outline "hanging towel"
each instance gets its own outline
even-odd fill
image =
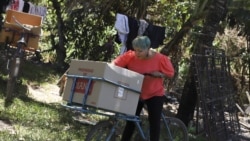
[[[134,17],[128,17],[129,29],[130,31],[127,38],[126,44],[127,50],[134,50],[132,45],[132,41],[138,36],[139,23],[138,19],[137,21]]]
[[[29,12],[27,13],[37,15],[43,17],[43,20],[46,16],[47,12],[47,8],[43,6],[39,6],[35,5],[30,2],[28,2],[29,6]]]
[[[127,16],[119,13],[116,14],[115,29],[117,30],[120,41],[122,44],[120,51],[120,54],[122,54],[126,52],[127,50],[126,44],[127,38],[128,32],[129,34],[128,18]]]
[[[149,37],[151,41],[151,47],[154,48],[158,48],[160,44],[161,46],[163,43],[164,38],[165,40],[165,27],[157,26],[158,25],[149,24],[144,34],[145,35]]]
[[[118,32],[124,34],[128,34],[129,33],[128,18],[127,16],[119,13],[116,14],[115,28]]]

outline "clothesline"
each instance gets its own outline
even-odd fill
[[[165,39],[165,27],[158,26],[147,22],[146,20],[142,19],[138,20],[134,18],[123,14],[117,13],[116,15],[115,28],[117,31],[117,35],[118,39],[115,41],[122,44],[120,51],[120,54],[122,54],[127,51],[129,50],[133,50],[132,44],[132,40],[137,37],[135,36],[141,35],[145,35],[149,37],[151,41],[151,46],[152,48],[156,48],[160,47],[158,46],[163,44],[163,40]]]

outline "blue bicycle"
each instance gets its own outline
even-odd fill
[[[146,110],[144,110],[144,111],[140,117],[132,116],[117,114],[114,115],[109,117],[109,119],[100,121],[95,125],[92,128],[88,133],[86,137],[85,141],[117,141],[121,140],[121,138],[126,121],[133,121],[135,124],[137,129],[132,137],[132,141],[149,141],[149,127],[148,123]],[[188,132],[186,127],[184,123],[180,120],[178,118],[166,116],[165,112],[163,110],[161,117],[161,124],[160,141],[188,141]]]
[[[122,113],[106,111],[105,109],[100,109],[93,107],[85,105],[87,99],[91,81],[94,80],[104,80],[101,78],[87,76],[71,75],[66,76],[74,79],[72,84],[70,97],[66,105],[63,106],[70,109],[82,112],[86,114],[95,114],[103,116],[106,116],[105,120],[101,120],[90,129],[86,136],[85,141],[117,141],[121,140],[121,138],[126,121],[130,121],[134,122],[137,128],[132,138],[132,141],[149,141],[149,127],[147,117],[147,106],[142,111],[140,117],[134,115],[130,115]],[[187,129],[185,125],[182,121],[175,117],[167,116],[163,109],[161,116],[161,124],[160,141],[188,141],[188,133]],[[74,92],[74,88],[76,85],[76,79],[78,78],[89,79],[88,84],[86,87],[84,96],[82,104],[77,104],[73,102]],[[126,86],[121,85],[111,81],[107,81],[112,84],[127,89],[131,89]],[[167,100],[167,95],[166,98]]]

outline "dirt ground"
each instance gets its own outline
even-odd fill
[[[56,103],[61,101],[63,97],[59,96],[59,87],[55,84],[47,84],[43,86],[29,85],[28,86],[29,93],[31,97],[38,101],[46,103]]]

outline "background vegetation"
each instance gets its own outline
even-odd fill
[[[35,83],[46,83],[44,82],[54,83],[67,68],[71,59],[84,59],[106,61],[104,58],[105,50],[103,46],[110,37],[114,37],[116,33],[114,26],[116,13],[122,13],[138,19],[142,18],[153,24],[166,27],[166,37],[162,46],[156,50],[166,55],[170,56],[176,69],[176,77],[165,85],[168,90],[177,91],[183,88],[188,74],[191,54],[195,53],[195,48],[202,45],[197,42],[207,45],[210,47],[224,49],[231,62],[231,73],[235,80],[235,85],[237,88],[238,102],[241,106],[248,102],[245,94],[250,88],[249,79],[249,62],[250,55],[249,50],[250,20],[250,2],[246,0],[125,0],[34,0],[28,0],[36,5],[46,6],[48,11],[42,25],[43,31],[43,35],[40,42],[40,47],[42,58],[42,62],[53,65],[52,69],[48,69],[49,73],[45,73],[38,71],[43,68],[35,69],[35,73],[27,73],[22,76],[31,76],[23,79],[28,83],[28,81]],[[31,115],[37,111],[51,111],[53,119],[50,123],[59,123],[65,127],[68,123],[63,123],[60,118],[61,116],[60,109],[57,105],[49,106],[41,104],[35,102],[31,102],[29,108],[25,106],[25,101],[28,97],[22,97],[16,100],[17,106],[10,107],[11,109],[4,109],[2,106],[0,116],[4,119],[9,119],[17,123],[21,121],[28,125],[32,123],[43,128],[45,133],[52,132],[46,128],[54,127],[55,131],[60,131],[63,127],[46,123],[47,117],[43,114],[36,115],[44,120],[41,124],[35,118],[33,122],[27,123],[21,120],[22,116],[30,117],[22,114],[22,109],[17,109],[17,107],[23,107],[26,114],[30,107]],[[2,96],[5,88],[4,68],[1,67],[0,73],[2,77],[0,84]],[[120,45],[114,42],[115,52],[108,61],[118,55]],[[212,35],[207,38],[201,38],[204,32],[209,29],[216,29],[205,34]],[[69,135],[65,135],[61,140],[75,140]],[[38,137],[31,137],[27,132],[25,139],[30,139],[39,140]],[[55,140],[59,137],[55,133],[51,140]],[[211,23],[209,28],[204,28],[210,20]],[[1,13],[4,19],[4,11],[1,7]],[[34,110],[41,105],[43,109]],[[2,7],[4,2],[9,0],[1,0]],[[25,94],[27,91],[24,85],[23,89]],[[77,130],[85,127],[80,127],[76,125]],[[80,133],[73,136],[81,137]],[[51,76],[54,81],[49,80]],[[26,131],[33,129],[33,126]],[[7,138],[8,135],[1,135]],[[32,71],[32,67],[27,69]],[[54,106],[54,110],[49,109]],[[75,125],[71,119],[69,121]],[[70,115],[71,113],[65,113]]]
[[[242,101],[246,101],[245,92],[248,91],[250,86],[249,81],[249,29],[250,25],[249,16],[250,2],[243,0],[176,0],[129,0],[125,1],[109,0],[94,1],[88,0],[45,0],[41,1],[31,0],[34,4],[41,5],[45,5],[48,9],[48,13],[42,25],[44,32],[41,42],[41,48],[43,57],[45,62],[50,62],[57,66],[58,70],[63,71],[67,69],[70,59],[84,59],[104,61],[105,50],[103,46],[110,37],[114,37],[116,34],[114,27],[116,13],[121,13],[138,19],[142,18],[153,24],[166,27],[166,37],[163,45],[157,50],[171,57],[176,69],[176,77],[168,85],[168,90],[174,90],[183,87],[185,81],[188,79],[187,74],[189,67],[190,57],[194,52],[194,48],[198,46],[202,46],[199,42],[213,48],[225,49],[227,55],[231,60],[231,70],[236,80],[236,86]],[[109,60],[118,55],[120,45],[115,42],[115,52]],[[202,38],[204,34],[212,35],[212,38]],[[210,20],[211,25],[206,29],[207,23],[205,22]],[[211,32],[209,29],[215,29]]]

